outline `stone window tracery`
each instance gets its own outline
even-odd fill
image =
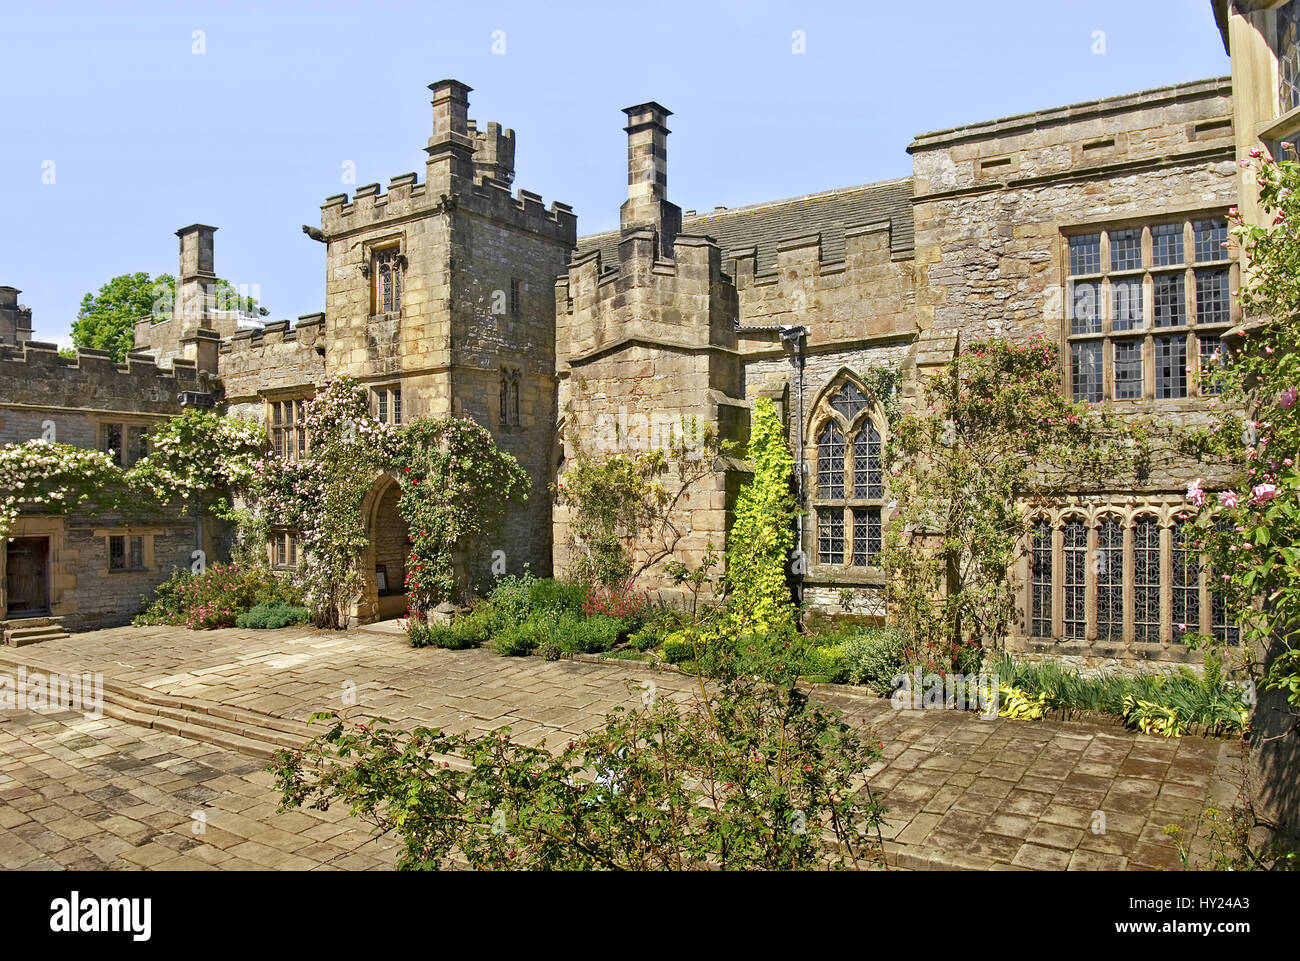
[[[397,245],[393,245],[375,249],[373,253],[373,266],[371,274],[375,286],[373,298],[374,302],[374,313],[384,313],[399,312],[401,308],[403,288],[403,272],[406,261]]]
[[[1240,630],[1229,622],[1213,570],[1204,571],[1192,525],[1179,517],[1182,501],[1171,499],[1165,506],[1097,507],[1066,507],[1031,522],[1023,557],[1024,632],[1028,637],[1100,642],[1111,644],[1183,645],[1185,634],[1210,633],[1229,644],[1240,643]]]
[[[885,518],[885,488],[882,463],[883,439],[880,425],[872,415],[870,401],[858,384],[847,379],[826,397],[815,414],[816,486],[814,490],[814,505],[816,522],[816,557],[819,564],[856,567],[876,567],[882,547]]]

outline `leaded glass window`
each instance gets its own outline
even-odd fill
[[[1214,395],[1220,393],[1223,387],[1221,370],[1226,366],[1226,353],[1219,336],[1199,335],[1198,339],[1201,376],[1201,394],[1206,395]]]
[[[882,513],[880,508],[854,508],[853,513],[853,565],[858,566],[874,565],[882,547]]]
[[[817,513],[818,529],[818,561],[823,564],[843,564],[845,547],[844,515],[841,509],[819,509]]]
[[[1097,635],[1098,640],[1115,642],[1123,640],[1123,608],[1124,600],[1123,577],[1124,558],[1123,553],[1123,527],[1117,518],[1106,518],[1098,526],[1098,548],[1096,566],[1097,599],[1096,603]]]
[[[401,258],[397,246],[376,250],[374,254],[375,268],[379,283],[378,312],[386,313],[400,311],[402,291]]]
[[[1195,272],[1197,299],[1196,321],[1198,325],[1215,324],[1225,324],[1230,321],[1229,272],[1224,268],[1198,270]]]
[[[1087,527],[1082,520],[1069,520],[1063,526],[1063,555],[1064,567],[1063,598],[1063,627],[1065,636],[1071,638],[1087,638],[1086,603]]]
[[[826,424],[818,440],[818,496],[828,498],[842,498],[844,494],[844,482],[846,450],[844,436],[834,422]]]
[[[1184,225],[1180,222],[1176,223],[1153,225],[1151,229],[1152,239],[1153,267],[1181,265],[1184,261]]]
[[[854,460],[854,498],[879,498],[883,496],[883,478],[881,466],[881,438],[873,423],[869,421],[864,424],[855,437],[853,450]]]
[[[1100,251],[1101,251],[1100,234],[1092,234],[1069,238],[1070,260],[1070,271],[1071,275],[1092,274],[1099,273],[1101,269]]]
[[[1033,636],[1046,638],[1053,636],[1052,613],[1052,528],[1047,520],[1039,520],[1033,525],[1031,555],[1031,629]]]
[[[1071,345],[1071,364],[1074,401],[1097,402],[1102,400],[1103,392],[1102,367],[1102,341],[1088,341]]]
[[[1133,534],[1134,576],[1133,580],[1134,626],[1135,641],[1159,644],[1161,637],[1161,559],[1160,528],[1157,520],[1152,517],[1141,517],[1134,523]]]
[[[1292,0],[1278,9],[1276,23],[1278,69],[1279,73],[1279,112],[1284,114],[1300,106],[1300,2]]]
[[[850,423],[868,404],[868,400],[854,384],[850,382],[844,385],[831,400],[831,407],[839,413]]]
[[[1096,282],[1076,282],[1073,286],[1072,334],[1100,333],[1102,320],[1101,309],[1101,284]]]
[[[1112,331],[1140,330],[1143,326],[1144,305],[1143,300],[1143,283],[1140,277],[1112,281]]]
[[[1195,254],[1197,262],[1212,262],[1227,259],[1228,255],[1223,245],[1228,239],[1227,223],[1225,219],[1216,218],[1194,222]]]
[[[1156,397],[1164,399],[1187,397],[1186,342],[1185,336],[1156,338],[1155,345]]]
[[[1229,645],[1238,645],[1240,641],[1240,627],[1229,618],[1227,599],[1222,586],[1224,577],[1212,568],[1208,571],[1208,578],[1211,582],[1210,591],[1210,610],[1211,632],[1220,642]],[[1232,528],[1227,518],[1218,520],[1215,527],[1221,531]]]
[[[1114,380],[1114,396],[1118,399],[1141,399],[1143,392],[1143,375],[1142,342],[1138,340],[1115,341],[1113,362]]]
[[[1126,229],[1109,231],[1111,261],[1109,270],[1120,271],[1137,269],[1141,268],[1141,241],[1142,231],[1138,229]]]
[[[1189,522],[1181,522],[1173,530],[1172,577],[1172,602],[1173,642],[1182,643],[1185,632],[1198,633],[1200,613],[1200,585],[1198,552],[1195,545],[1194,527]]]
[[[1154,290],[1153,298],[1154,322],[1156,327],[1180,326],[1186,323],[1185,294],[1185,279],[1182,273],[1174,274],[1158,274],[1153,278]]]

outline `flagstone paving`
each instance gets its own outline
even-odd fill
[[[890,809],[881,831],[891,868],[1157,869],[1179,867],[1178,851],[1162,831],[1171,822],[1187,823],[1208,804],[1228,805],[1236,796],[1244,750],[1238,741],[1146,736],[1107,722],[1049,720],[1021,722],[944,710],[899,710],[861,690],[819,685],[813,695],[868,726],[883,745],[884,757],[867,771],[872,792]],[[216,701],[279,718],[302,721],[318,710],[473,732],[508,726],[521,742],[552,743],[595,727],[614,706],[637,707],[653,684],[654,694],[688,701],[699,695],[695,679],[638,663],[502,658],[489,651],[412,650],[391,623],[345,633],[308,630],[190,632],[173,628],[125,628],[80,634],[19,649],[0,647],[0,671],[13,675],[18,666],[70,674],[88,672],[177,697]],[[247,868],[390,867],[396,860],[394,840],[370,838],[366,826],[335,812],[274,812],[276,797],[262,762],[231,750],[112,720],[85,720],[82,716],[0,712],[0,867],[192,867]],[[205,812],[207,835],[195,833],[194,812]]]

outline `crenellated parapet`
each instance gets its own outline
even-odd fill
[[[657,259],[655,231],[644,229],[628,232],[619,245],[620,263],[605,270],[599,250],[576,259],[556,284],[557,351],[561,364],[574,363],[632,341],[691,351],[734,352],[736,345],[736,287],[722,270],[721,249],[710,236],[678,235],[669,261]]]
[[[192,362],[178,357],[169,367],[160,367],[149,354],[130,352],[123,363],[116,362],[109,352],[79,347],[75,358],[61,357],[55,344],[29,340],[21,349],[0,346],[0,405],[38,408],[131,411],[168,415],[177,413],[183,403],[206,403],[215,400],[221,391],[218,380]]]
[[[263,392],[323,383],[325,378],[325,318],[323,313],[300,316],[295,324],[282,320],[269,323],[260,331],[242,331],[221,343],[218,360],[220,374],[228,401],[233,404],[251,401]]]
[[[775,264],[760,271],[755,247],[730,250],[727,266],[737,288],[742,339],[746,326],[807,326],[810,346],[850,343],[914,336],[917,328],[913,308],[915,303],[914,264],[911,258],[899,258],[894,251],[891,220],[884,220],[844,228],[842,254],[836,259],[827,258],[820,233],[788,237],[775,244]]]
[[[419,183],[415,172],[392,178],[385,192],[375,183],[359,187],[350,201],[346,193],[329,197],[322,206],[321,229],[327,238],[336,238],[399,218],[413,218],[462,210],[572,246],[576,239],[576,217],[570,205],[555,200],[546,208],[541,196],[523,189],[513,192],[509,183],[486,176],[478,182],[457,182],[458,191],[450,195],[431,191],[428,183]]]

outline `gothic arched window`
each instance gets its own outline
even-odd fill
[[[871,418],[868,399],[857,385],[849,381],[824,400],[818,415],[822,420],[815,434],[817,470],[817,483],[814,495],[816,530],[817,563],[861,567],[875,566],[883,545],[884,513],[884,484],[882,464],[882,437],[879,427]]]
[[[376,304],[376,313],[398,312],[401,308],[402,284],[402,257],[397,246],[391,246],[376,250],[374,254],[375,274],[377,279]]]

